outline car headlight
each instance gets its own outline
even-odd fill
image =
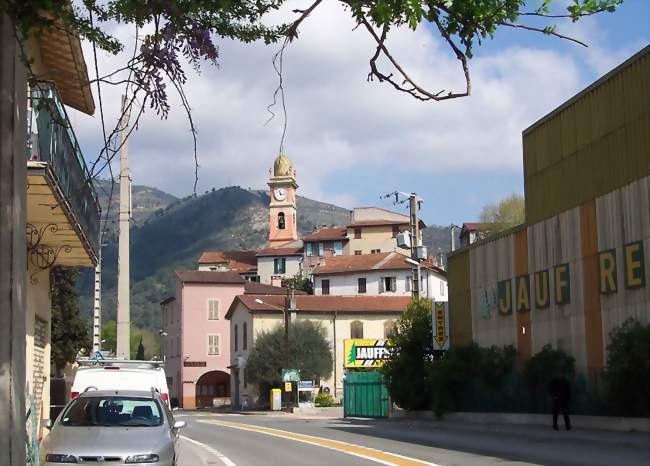
[[[45,458],[46,462],[59,463],[74,463],[76,464],[78,462],[76,457],[72,455],[62,454],[47,454]]]
[[[159,461],[159,456],[156,454],[143,454],[139,455],[133,455],[126,458],[125,463],[129,464],[144,463],[153,463]]]

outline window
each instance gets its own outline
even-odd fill
[[[351,338],[356,339],[362,339],[363,337],[363,323],[360,321],[353,321],[350,325],[350,330]]]
[[[440,281],[440,292],[441,296],[444,296],[445,294],[445,283],[442,281]]]
[[[412,278],[410,275],[405,277],[405,292],[410,292],[411,290],[411,282]]]
[[[395,292],[396,290],[396,277],[383,277],[380,281],[380,292]]]
[[[238,326],[236,325],[234,325],[234,351],[237,352],[238,350]]]
[[[330,293],[330,283],[329,279],[323,279],[321,283],[322,294],[325,295],[329,295]]]
[[[362,255],[362,251],[360,250],[355,250],[354,253],[354,255]]]
[[[393,225],[392,228],[392,237],[395,238],[398,236],[399,232],[399,226],[397,225]]]
[[[215,334],[213,335],[208,335],[208,355],[220,355],[220,340],[219,335]]]
[[[337,256],[341,256],[343,253],[343,246],[342,242],[338,241],[336,242],[334,242],[334,255]]]
[[[313,255],[313,244],[311,243],[306,243],[305,247],[306,255],[309,256],[309,257]]]
[[[220,304],[219,300],[215,299],[208,299],[208,320],[218,320],[219,318],[219,304]]]
[[[243,323],[243,331],[242,336],[243,334],[242,340],[243,340],[242,344],[243,350],[247,350],[247,323]]]
[[[388,339],[392,337],[394,332],[395,323],[396,322],[391,320],[389,321],[385,321],[384,326],[384,338]]]
[[[366,293],[366,278],[364,277],[362,278],[358,278],[358,293]]]
[[[379,249],[372,249],[371,252],[371,254],[378,254],[382,251]]]
[[[355,228],[354,231],[354,238],[357,239],[361,239],[362,237],[362,228]]]
[[[323,257],[324,255],[324,244],[323,242],[319,242],[318,245],[318,253],[319,257]]]
[[[284,274],[286,271],[286,258],[275,258],[274,261],[274,273],[277,274]]]
[[[278,229],[282,229],[281,230],[285,229],[286,224],[285,223],[285,214],[282,212],[281,211],[278,215],[278,220],[277,225]]]

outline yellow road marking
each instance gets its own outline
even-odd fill
[[[276,429],[261,426],[227,421],[213,420],[200,420],[196,422],[213,424],[231,428],[254,432],[322,447],[367,459],[372,461],[391,466],[441,466],[436,464],[396,454],[335,440]]]

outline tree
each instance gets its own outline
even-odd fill
[[[489,204],[483,207],[480,217],[481,222],[497,224],[496,229],[501,230],[524,223],[525,219],[525,202],[523,197],[519,194],[513,193],[508,197],[494,204]]]
[[[411,301],[406,311],[396,323],[393,335],[390,340],[390,358],[384,365],[382,369],[387,381],[389,391],[392,398],[401,408],[409,410],[420,410],[429,408],[432,400],[432,384],[429,376],[434,355],[433,349],[432,314],[431,301],[424,299]]]
[[[45,29],[60,28],[77,33],[98,48],[116,54],[124,50],[124,43],[106,31],[111,22],[133,25],[138,45],[122,67],[104,76],[96,76],[91,82],[98,85],[127,85],[132,89],[124,113],[130,112],[135,102],[141,101],[140,109],[135,112],[135,127],[147,104],[165,119],[169,111],[167,88],[176,91],[187,114],[194,140],[196,158],[196,135],[189,104],[183,89],[186,79],[183,59],[197,71],[204,60],[217,65],[219,53],[213,37],[229,38],[249,42],[262,39],[267,43],[283,41],[280,55],[289,43],[298,38],[298,28],[323,1],[316,0],[305,10],[292,10],[297,15],[289,24],[269,25],[269,15],[286,4],[287,0],[246,0],[217,2],[209,0],[154,1],[150,0],[83,0],[83,6],[76,4],[72,7],[65,1],[21,0],[1,0],[0,13],[7,13],[14,26],[19,40]],[[613,12],[624,0],[573,0],[568,2],[541,0],[536,8],[527,6],[527,0],[339,0],[340,5],[349,12],[355,22],[373,38],[377,48],[370,50],[368,81],[377,80],[422,101],[438,101],[468,96],[471,92],[471,81],[468,61],[472,58],[474,45],[494,36],[499,29],[525,30],[565,39],[586,46],[578,40],[556,31],[556,22],[562,20],[575,22],[584,17],[603,12]],[[465,81],[459,90],[428,90],[417,83],[388,48],[387,41],[393,31],[400,28],[416,29],[420,24],[440,33],[440,39],[457,59],[463,72]],[[109,136],[104,135],[105,145],[93,167],[103,156],[106,167],[120,148],[109,149],[110,142],[120,129],[119,122]],[[379,62],[389,63],[393,71],[382,71]]]
[[[643,325],[636,320],[628,319],[621,326],[614,329],[610,335],[610,342],[607,348],[607,362],[605,375],[608,385],[608,402],[613,414],[628,416],[650,416],[650,359],[650,324]]]
[[[142,336],[140,336],[140,340],[139,343],[135,357],[135,360],[137,360],[141,361],[145,359],[145,348],[144,348]]]
[[[290,278],[283,278],[280,286],[287,288],[291,288],[298,291],[303,291],[308,294],[313,294],[313,284],[310,278],[304,277],[299,273]]]
[[[159,336],[150,330],[136,327],[132,322],[130,333],[130,359],[138,359],[139,343],[144,347],[143,359],[147,360],[156,357],[160,357],[160,345]],[[117,332],[115,320],[103,322],[101,338],[105,341],[102,344],[102,349],[115,353],[116,349],[116,336]]]
[[[58,266],[51,269],[51,300],[52,312],[51,335],[51,358],[57,376],[60,376],[66,365],[75,361],[80,351],[84,350],[89,353],[92,345],[90,334],[90,323],[79,314],[78,295],[76,291],[76,283],[80,274],[76,268],[71,268]]]
[[[324,328],[317,322],[302,320],[290,324],[290,346],[288,363],[290,368],[298,368],[302,380],[308,380],[327,379],[332,373],[333,360],[332,351]],[[249,381],[259,386],[260,396],[265,395],[272,386],[279,386],[281,379],[281,369],[285,367],[284,326],[280,325],[272,330],[260,333],[256,338],[246,364],[246,374]]]

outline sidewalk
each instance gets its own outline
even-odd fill
[[[497,435],[501,438],[535,443],[562,442],[589,445],[597,444],[646,449],[650,456],[650,434],[642,432],[621,432],[574,427],[571,431],[565,431],[560,421],[561,430],[556,431],[551,428],[551,417],[548,415],[548,425],[520,424],[492,423],[493,424],[476,423],[465,420],[446,420],[395,418],[384,421],[395,426],[403,425],[405,429],[415,432],[420,432],[425,435],[432,432],[462,432],[470,434],[482,434]]]

